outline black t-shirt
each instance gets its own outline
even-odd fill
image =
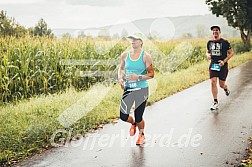
[[[227,56],[227,51],[232,48],[231,47],[230,43],[228,41],[221,38],[219,39],[221,40],[209,40],[207,44],[208,53],[212,54],[211,55],[211,64],[216,63],[218,63],[219,60],[224,60]]]

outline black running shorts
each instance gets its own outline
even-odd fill
[[[228,64],[227,63],[223,66],[222,66],[220,71],[215,71],[210,69],[210,66],[209,69],[210,79],[214,77],[218,77],[220,80],[225,81],[226,81],[226,80],[228,73]]]

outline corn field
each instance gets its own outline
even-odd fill
[[[115,57],[118,57],[125,48],[121,44],[113,48],[107,53],[103,55],[98,54],[95,50],[93,42],[90,40],[82,40],[78,39],[72,40],[66,39],[58,40],[47,38],[31,38],[27,37],[22,39],[10,38],[0,39],[0,101],[3,102],[15,101],[20,99],[27,98],[40,94],[46,94],[64,91],[69,87],[72,86],[78,90],[87,89],[92,84],[102,79],[102,77],[80,77],[75,73],[78,71],[88,71],[105,70],[105,68],[112,68],[105,65],[100,65],[93,67],[90,65],[83,65],[67,64],[69,65],[62,64],[62,60],[79,61],[88,59],[89,60],[108,60]]]
[[[85,38],[71,39],[65,38],[59,40],[51,38],[34,38],[28,37],[16,39],[11,37],[9,38],[0,38],[0,103],[15,101],[28,98],[41,94],[51,94],[65,91],[68,87],[73,87],[77,90],[85,90],[97,82],[102,82],[106,80],[110,83],[115,81],[121,53],[131,46],[127,41],[114,42],[97,39],[91,39]],[[153,41],[145,41],[144,47],[151,55],[153,59],[156,72],[172,72],[182,68],[186,68],[193,64],[201,61],[205,59],[205,46],[206,40],[191,40],[189,41],[181,40],[163,42]]]

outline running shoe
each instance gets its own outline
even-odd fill
[[[136,140],[136,145],[140,145],[145,143],[145,138],[143,134],[139,134],[137,141]]]
[[[130,132],[130,136],[134,136],[136,132],[136,126],[135,125],[131,125]]]
[[[218,108],[218,104],[219,103],[215,102],[214,103],[210,108],[210,110],[216,110]]]
[[[225,92],[226,96],[229,96],[230,94],[230,90],[228,88]]]

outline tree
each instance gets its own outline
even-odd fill
[[[184,33],[182,36],[182,38],[190,39],[194,37],[193,36],[192,33],[187,32],[189,33]]]
[[[78,38],[85,38],[86,36],[84,31],[82,31],[78,33]]]
[[[28,33],[30,36],[34,36],[34,29],[35,28],[31,27],[27,29]]]
[[[241,38],[245,46],[251,47],[250,39],[251,35],[252,25],[252,1],[250,0],[206,0],[206,4],[209,6],[212,13],[216,15],[217,17],[222,16],[227,19],[228,25],[239,29],[241,36]]]
[[[110,39],[110,34],[108,30],[109,29],[103,28],[105,29],[101,29],[98,33],[98,37],[101,38],[106,39]]]
[[[7,36],[13,36],[20,37],[25,35],[27,31],[25,28],[17,23],[14,18],[11,18],[7,17],[7,15],[5,11],[1,10],[0,15],[0,36],[6,37]]]
[[[68,39],[72,38],[72,36],[68,31],[66,34],[65,32],[62,36],[62,38]]]
[[[10,31],[11,27],[11,21],[7,16],[6,12],[5,12],[2,10],[0,14],[0,35],[4,37],[8,36],[6,35],[11,35],[11,29]]]
[[[37,36],[42,36],[40,37],[44,36],[49,36],[47,37],[52,36],[53,36],[52,30],[47,27],[47,24],[44,19],[41,18],[38,22],[39,23],[35,26],[34,31],[34,35]]]
[[[25,28],[25,27],[18,24],[17,23],[14,27],[14,35],[17,37],[24,37],[27,32],[28,32]]]

